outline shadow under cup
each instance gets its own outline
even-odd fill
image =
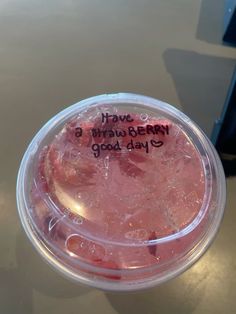
[[[156,99],[134,94],[120,93],[93,97],[82,101],[57,114],[36,134],[25,153],[19,171],[17,185],[17,201],[20,218],[27,235],[40,254],[57,270],[72,280],[107,290],[121,291],[138,290],[158,285],[180,274],[194,263],[206,250],[216,234],[223,215],[225,203],[225,179],[220,160],[213,146],[203,132],[185,115],[173,107]]]

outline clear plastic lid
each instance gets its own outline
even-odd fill
[[[29,237],[41,255],[57,269],[74,280],[109,290],[136,290],[156,285],[173,277],[185,270],[205,251],[217,231],[223,214],[225,203],[225,180],[221,164],[213,146],[202,131],[185,115],[168,104],[144,96],[120,93],[93,97],[80,102],[64,110],[51,119],[35,136],[24,155],[19,172],[17,187],[17,202],[22,223]]]

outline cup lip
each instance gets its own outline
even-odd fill
[[[150,106],[158,106],[158,108],[176,117],[194,131],[207,155],[210,160],[208,160],[216,172],[216,180],[218,180],[217,189],[218,187],[217,200],[218,211],[215,211],[214,221],[205,234],[205,240],[203,237],[198,244],[198,249],[191,253],[191,257],[187,258],[178,268],[168,272],[163,278],[157,278],[149,282],[139,283],[139,289],[150,287],[170,279],[181,273],[193,264],[206,250],[212,241],[218,229],[223,216],[226,199],[226,192],[224,172],[218,156],[212,144],[202,130],[183,113],[174,107],[166,103],[153,98],[141,95],[129,93],[120,93],[116,94],[105,94],[88,98],[78,102],[71,106],[61,111],[49,120],[36,134],[29,145],[22,159],[17,178],[16,191],[16,195],[18,211],[22,225],[29,238],[37,250],[44,259],[62,273],[67,275],[73,280],[83,282],[91,286],[111,290],[134,290],[133,286],[129,284],[119,285],[113,282],[111,283],[106,280],[99,279],[98,283],[91,281],[85,276],[75,273],[67,268],[50,253],[47,248],[37,237],[33,230],[31,223],[26,216],[27,206],[27,202],[24,189],[25,185],[25,173],[30,156],[37,150],[40,141],[49,132],[59,123],[64,123],[74,115],[79,108],[81,110],[88,105],[95,106],[102,103],[106,104],[127,102]],[[165,243],[177,238],[176,235],[178,233],[180,238],[191,232],[200,223],[204,216],[203,214],[196,224],[196,218],[190,223],[192,227],[188,226],[173,235],[146,242],[138,243],[137,246],[144,246]],[[122,246],[126,245],[131,247],[131,243],[120,243]],[[211,191],[208,196],[208,206],[211,199]],[[110,242],[110,244],[119,245],[119,243],[114,242]],[[112,270],[115,274],[118,270]],[[211,179],[212,181],[212,173],[210,172]],[[86,239],[90,239],[86,234]]]

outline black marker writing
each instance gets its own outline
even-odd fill
[[[157,141],[153,139],[150,141],[150,142],[153,147],[157,147],[157,148],[162,146],[164,144],[163,141]]]
[[[126,149],[130,151],[135,150],[142,150],[148,154],[151,150],[152,147],[157,148],[161,147],[164,143],[163,136],[169,135],[169,125],[158,124],[152,125],[151,124],[135,126],[126,126],[126,128],[120,128],[120,123],[118,128],[113,127],[112,123],[121,122],[132,122],[135,120],[128,114],[122,115],[118,115],[106,113],[102,113],[101,117],[101,121],[103,125],[101,128],[96,128],[86,129],[85,131],[90,133],[90,141],[88,145],[90,145],[95,158],[97,158],[101,155],[102,151],[119,151],[123,149]],[[104,142],[102,143],[96,143],[92,144],[93,138],[113,138],[115,137],[121,139],[113,143],[106,143],[110,140],[105,140],[106,144],[105,142],[100,140],[94,142]],[[84,133],[82,127],[75,127],[75,137],[80,138]],[[146,140],[142,141],[142,137],[147,135],[158,135],[157,139],[153,138],[152,139],[144,138]],[[122,138],[129,137],[132,139],[128,142]],[[104,123],[108,127],[111,129],[104,129]],[[135,140],[136,136],[139,141]]]
[[[132,140],[127,144],[126,148],[129,150],[137,149],[141,149],[144,148],[146,153],[149,153],[149,148],[148,141],[144,142],[135,142]]]
[[[120,144],[118,140],[115,144],[94,144],[92,145],[92,149],[94,153],[94,157],[97,158],[100,156],[102,150],[103,151],[107,151],[105,150],[112,151],[112,150],[115,151],[121,150]]]
[[[111,121],[115,123],[120,121],[121,122],[132,122],[134,121],[133,118],[131,118],[130,114],[124,115],[110,115],[107,113],[102,113],[102,123],[107,123]]]
[[[75,130],[75,136],[77,137],[81,137],[83,133],[83,131],[81,127],[76,127]]]
[[[103,138],[110,137],[123,137],[127,136],[127,132],[124,130],[118,130],[120,129],[114,130],[103,130],[98,128],[96,128],[91,129],[92,138],[93,137],[105,137]]]

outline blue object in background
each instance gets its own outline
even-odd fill
[[[225,12],[224,23],[224,30],[223,41],[229,43],[236,45],[236,0],[227,0],[225,8],[226,8]]]
[[[220,119],[216,121],[215,125],[213,130],[211,139],[217,150],[221,158],[224,168],[226,176],[236,175],[236,67],[235,69],[228,92],[226,99]]]

